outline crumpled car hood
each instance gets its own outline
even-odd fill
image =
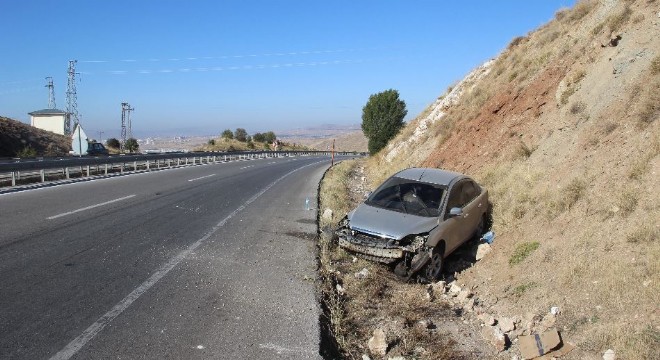
[[[352,212],[348,215],[349,224],[351,229],[379,236],[400,240],[408,235],[428,232],[434,228],[437,224],[437,218],[433,217],[422,217],[384,209],[375,207],[362,203]]]

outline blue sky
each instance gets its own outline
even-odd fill
[[[454,83],[479,64],[495,56],[516,36],[523,35],[550,20],[559,8],[572,6],[575,0],[521,0],[445,2],[438,0],[241,0],[201,1],[143,0],[139,1],[1,0],[0,5],[4,28],[0,46],[0,114],[28,123],[28,112],[48,107],[45,76],[53,76],[57,108],[66,109],[67,60],[77,59],[78,108],[83,126],[90,135],[104,130],[104,138],[120,136],[121,102],[129,102],[135,109],[132,115],[134,134],[141,136],[162,134],[199,135],[219,134],[225,128],[243,127],[252,132],[272,130],[279,131],[329,124],[349,125],[361,123],[361,110],[370,95],[390,88],[397,89],[410,110],[407,119],[412,119]]]

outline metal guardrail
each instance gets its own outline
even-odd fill
[[[69,157],[50,159],[15,160],[11,162],[0,163],[0,182],[7,182],[11,179],[11,187],[16,186],[17,182],[28,177],[40,177],[41,182],[46,182],[48,177],[53,177],[69,179],[73,174],[80,174],[80,177],[91,176],[92,172],[96,175],[106,175],[110,172],[117,172],[158,169],[229,161],[245,159],[245,160],[272,157],[320,155],[330,155],[330,151],[240,151],[238,152],[205,152],[150,154],[130,155],[117,155],[94,157]],[[337,155],[357,155],[360,153],[348,152],[338,152]]]

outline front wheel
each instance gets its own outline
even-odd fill
[[[442,274],[442,270],[444,263],[444,251],[440,248],[435,248],[431,250],[431,258],[426,268],[425,273],[426,278],[430,281],[434,282],[440,280]]]

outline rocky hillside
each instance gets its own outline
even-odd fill
[[[520,328],[557,306],[559,313],[553,321],[565,340],[577,345],[570,358],[599,359],[608,348],[624,359],[657,359],[660,342],[660,198],[657,194],[660,181],[660,0],[581,0],[574,8],[560,10],[552,21],[529,34],[514,39],[499,56],[481,65],[447,92],[406,127],[382,152],[368,161],[365,171],[371,188],[396,171],[411,166],[439,167],[466,173],[476,178],[489,190],[494,206],[494,241],[491,252],[473,266],[456,274],[459,283],[475,292],[475,312],[514,318]]]
[[[59,156],[68,154],[71,144],[69,137],[38,129],[18,121],[8,118],[0,116],[0,157],[14,157],[22,155],[35,156]]]

